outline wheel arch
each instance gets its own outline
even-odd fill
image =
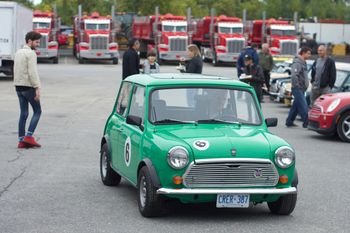
[[[161,187],[159,178],[154,166],[153,165],[152,161],[148,158],[146,158],[141,161],[140,162],[137,169],[137,178],[139,175],[139,173],[142,167],[146,166],[148,169],[150,173],[153,184],[156,188],[160,188]]]

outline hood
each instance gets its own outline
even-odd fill
[[[167,38],[170,37],[174,37],[172,36],[177,37],[175,36],[187,37],[188,35],[188,33],[186,32],[162,32],[162,35]]]
[[[280,40],[280,41],[283,40],[293,40],[297,41],[297,40],[296,36],[281,36],[273,35],[272,34],[271,39]]]
[[[49,34],[51,31],[52,30],[48,28],[42,29],[44,28],[40,29],[36,29],[33,31],[43,34]]]
[[[109,35],[110,32],[107,30],[87,30],[84,32],[88,35]]]
[[[217,125],[201,124],[196,126],[190,125],[177,129],[167,130],[166,128],[157,131],[157,136],[173,141],[171,142],[177,141],[180,143],[185,143],[192,149],[194,160],[202,159],[225,158],[261,158],[270,159],[270,145],[264,134],[264,131],[259,127],[231,125]],[[236,155],[232,156],[232,150],[236,150]]]
[[[233,38],[243,40],[241,39],[245,39],[243,35],[241,34],[219,34],[220,39],[231,39]]]

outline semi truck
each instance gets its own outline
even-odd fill
[[[261,47],[262,43],[268,43],[270,48],[271,54],[275,56],[285,56],[287,55],[292,56],[296,55],[299,48],[299,40],[296,34],[296,27],[288,21],[284,20],[277,20],[272,18],[265,20],[254,20],[250,26],[249,35],[249,42],[250,44],[254,43]]]
[[[146,54],[149,50],[156,50],[158,64],[164,61],[178,61],[182,57],[188,59],[187,51],[187,47],[192,41],[191,33],[189,31],[188,24],[186,16],[178,16],[170,14],[160,15],[158,14],[158,10],[156,10],[156,14],[151,16],[134,16],[132,27],[133,38],[140,40],[140,50],[141,56]]]
[[[86,15],[82,16],[82,8],[80,4],[78,16],[74,17],[73,33],[74,31],[74,40],[73,53],[82,65],[87,59],[94,60],[111,60],[113,64],[118,64],[119,56],[119,51],[118,44],[114,40],[115,37],[114,28],[112,17],[108,16],[102,16],[97,12],[92,12],[91,15]]]
[[[25,45],[25,34],[32,30],[32,22],[33,14],[32,10],[25,7],[19,4],[14,2],[0,1],[0,21],[3,22],[0,32],[0,77],[9,77],[13,78],[13,74],[14,56],[16,51],[21,48]]]
[[[43,12],[39,10],[35,10],[33,17],[33,30],[41,34],[40,45],[36,50],[37,55],[38,59],[47,59],[52,60],[53,64],[58,64],[58,50],[59,46],[58,42],[59,26],[59,21],[56,13],[52,12]]]
[[[246,40],[244,35],[243,24],[241,19],[236,17],[228,17],[224,15],[217,16],[207,16],[200,19],[194,20],[192,24],[193,24],[195,29],[193,35],[193,42],[198,45],[201,49],[202,57],[204,61],[212,60],[213,65],[217,65],[221,62],[236,62],[241,52],[246,45]]]

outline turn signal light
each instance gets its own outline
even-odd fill
[[[288,176],[287,175],[283,175],[279,177],[279,182],[283,184],[284,184],[288,183]]]
[[[173,179],[173,183],[177,185],[178,185],[182,184],[183,178],[180,176],[174,176]]]

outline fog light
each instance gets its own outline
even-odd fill
[[[183,184],[182,183],[183,180],[181,176],[174,176],[173,179],[173,183],[177,185]]]
[[[284,184],[288,183],[288,176],[287,175],[283,175],[279,177],[279,182],[283,184]]]

